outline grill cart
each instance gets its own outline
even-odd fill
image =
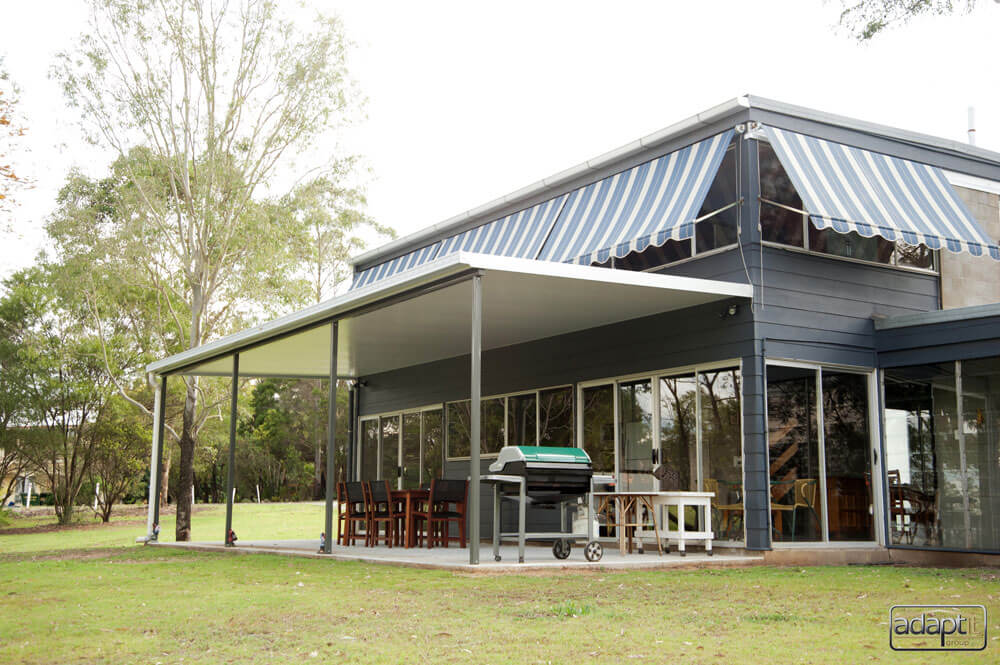
[[[593,507],[591,499],[593,474],[590,458],[584,450],[574,447],[506,446],[500,450],[497,460],[489,466],[489,474],[481,476],[481,481],[493,484],[493,548],[495,561],[501,561],[499,549],[501,539],[517,539],[519,563],[524,563],[525,540],[553,540],[553,555],[558,559],[567,559],[574,541],[582,540],[587,543],[584,552],[586,559],[593,562],[601,559],[604,550],[593,534]],[[526,509],[528,505],[538,508],[559,510],[560,532],[525,532]],[[589,505],[586,533],[575,533],[567,529],[569,509],[586,496]],[[501,532],[501,503],[505,500],[518,503],[518,532]]]

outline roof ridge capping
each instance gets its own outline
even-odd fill
[[[1000,166],[1000,152],[991,150],[959,141],[872,122],[753,95],[745,95],[750,108],[778,113],[810,120],[819,123],[851,129],[863,133],[868,133],[903,142],[915,144],[925,147],[954,152],[964,157],[970,157],[990,162]]]
[[[438,223],[402,237],[351,258],[349,262],[352,266],[367,267],[380,262],[385,258],[393,258],[404,250],[415,249],[425,242],[432,241],[471,220],[484,217],[503,208],[524,200],[590,172],[596,171],[609,164],[665,142],[697,127],[711,124],[737,111],[750,108],[749,96],[744,95],[726,101],[671,125],[550,176],[542,179],[482,205],[468,210]]]

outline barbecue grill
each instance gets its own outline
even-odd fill
[[[526,540],[553,540],[553,554],[558,560],[569,557],[573,541],[583,540],[587,542],[584,554],[588,561],[598,561],[603,553],[601,545],[593,538],[591,518],[587,520],[587,533],[567,533],[568,511],[593,491],[593,472],[590,458],[584,450],[575,447],[507,446],[500,450],[496,461],[489,466],[489,474],[481,476],[481,480],[494,485],[493,541],[495,561],[500,561],[499,544],[502,539],[517,539],[519,548],[519,562],[524,563],[524,544]],[[560,532],[525,532],[525,513],[528,505],[537,508],[558,510],[560,515]],[[501,532],[501,505],[504,500],[518,503],[518,532]],[[594,514],[591,506],[587,516]]]

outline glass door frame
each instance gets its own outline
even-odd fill
[[[742,358],[676,367],[667,369],[577,382],[575,391],[576,411],[576,447],[584,449],[584,411],[583,393],[585,389],[604,386],[611,387],[613,395],[615,482],[617,487],[620,483],[620,435],[619,430],[620,410],[618,390],[619,384],[646,379],[651,380],[652,392],[652,423],[653,439],[652,448],[656,453],[658,461],[662,461],[661,433],[660,379],[691,375],[695,377],[696,423],[695,429],[697,484],[698,491],[703,491],[704,485],[703,452],[703,437],[701,415],[701,388],[698,377],[703,373],[735,368],[740,372],[740,437],[741,479],[745,506],[746,491],[745,434],[743,407],[743,395],[744,379]],[[717,539],[713,541],[722,546],[746,547],[746,520],[743,519],[743,541],[733,541]]]
[[[882,402],[878,371],[872,368],[826,363],[815,363],[775,358],[765,358],[764,396],[765,433],[768,427],[768,409],[767,366],[777,366],[809,370],[815,372],[816,408],[816,426],[818,439],[820,504],[823,517],[821,528],[822,539],[818,541],[798,542],[784,542],[771,540],[771,548],[839,547],[869,547],[873,545],[884,545],[885,511],[882,462],[884,451],[882,447]],[[829,540],[829,524],[824,414],[823,409],[823,369],[833,372],[855,374],[865,377],[869,411],[868,415],[869,441],[868,459],[870,468],[874,536],[872,540],[857,541]],[[772,512],[770,508],[770,487],[768,487],[768,535],[772,533]],[[767,461],[768,481],[770,485],[770,446],[767,446]]]
[[[399,423],[396,446],[396,489],[402,489],[403,476],[401,472],[403,456],[403,427],[404,415],[421,414],[419,437],[419,482],[423,484],[424,434],[424,412],[437,411],[442,411],[442,427],[444,427],[445,409],[445,404],[433,404],[415,408],[371,414],[358,417],[359,443],[364,430],[364,424],[373,421],[378,423],[377,432],[378,436],[377,455],[379,462],[376,467],[376,480],[382,480],[382,464],[384,449],[382,419],[396,417]],[[356,477],[360,478],[362,471],[361,457],[359,454],[356,464]]]

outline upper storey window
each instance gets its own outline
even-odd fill
[[[758,145],[761,200],[760,215],[762,239],[768,242],[846,258],[895,266],[931,270],[935,269],[935,252],[922,245],[913,245],[900,241],[893,242],[879,236],[865,237],[855,232],[841,233],[828,228],[818,229],[810,222],[809,215],[803,209],[803,202],[770,144],[759,140]]]
[[[599,266],[638,271],[650,270],[712,251],[734,246],[737,242],[738,179],[739,175],[737,152],[738,143],[735,139],[728,147],[695,221],[693,236],[680,240],[669,240],[660,246],[652,245],[640,252],[632,252],[622,258],[608,259]]]

